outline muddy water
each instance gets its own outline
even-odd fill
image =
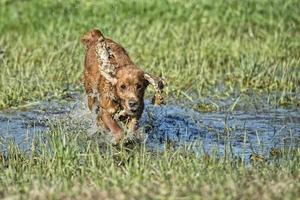
[[[243,155],[247,158],[253,153],[268,155],[272,148],[276,149],[281,147],[296,148],[300,147],[300,110],[291,110],[277,109],[260,112],[245,112],[241,111],[233,112],[217,112],[201,113],[194,110],[175,105],[153,106],[146,101],[145,110],[139,124],[145,132],[145,142],[148,147],[152,149],[163,149],[167,144],[173,147],[188,146],[196,152],[204,152],[209,153],[213,150],[216,150],[222,154],[226,149],[230,149],[233,155],[241,156]],[[13,141],[23,149],[27,149],[34,135],[41,134],[48,130],[49,124],[58,123],[63,121],[67,126],[67,130],[85,130],[86,134],[94,134],[97,130],[94,121],[94,117],[88,110],[85,102],[85,98],[79,95],[74,95],[70,100],[62,102],[60,101],[52,101],[40,103],[17,110],[15,109],[2,110],[0,113],[0,141],[1,149],[5,149],[9,141]]]

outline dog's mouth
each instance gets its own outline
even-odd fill
[[[123,102],[123,108],[129,116],[130,115],[136,115],[134,114],[138,113],[140,105],[139,104],[137,101],[127,101],[129,102],[125,101],[127,102]]]
[[[130,115],[136,115],[140,110],[140,106],[141,106],[139,102],[137,101],[127,101],[123,100],[122,102],[121,100],[121,106],[124,112],[125,110],[125,113],[123,114]]]
[[[125,110],[128,115],[136,115],[138,113],[139,109],[139,107],[137,106],[134,107],[124,106]]]
[[[129,108],[128,107],[127,112],[129,115],[134,115],[138,112],[138,108]]]

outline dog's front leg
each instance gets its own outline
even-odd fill
[[[143,132],[140,128],[139,130],[138,124],[138,120],[137,118],[133,118],[128,122],[127,126],[128,130],[134,135],[131,135],[135,137],[134,138],[139,140],[142,139],[143,139]]]
[[[112,118],[111,114],[108,113],[104,111],[101,114],[101,119],[104,124],[106,127],[107,128],[111,131],[114,136],[115,140],[115,144],[118,144],[120,141],[122,137],[122,130],[119,126],[117,122]]]

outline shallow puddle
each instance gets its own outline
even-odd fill
[[[146,102],[145,110],[139,124],[143,129],[145,133],[145,142],[148,147],[152,149],[163,149],[167,144],[175,148],[185,145],[188,146],[196,152],[201,152],[210,153],[213,149],[222,154],[226,149],[230,149],[232,155],[249,157],[251,153],[261,154],[268,156],[271,149],[275,149],[284,147],[293,148],[299,148],[300,140],[300,114],[299,110],[289,110],[279,109],[260,112],[244,112],[240,111],[234,112],[217,112],[201,113],[194,110],[175,105],[154,106]],[[93,134],[97,129],[94,122],[94,117],[87,109],[84,97],[76,95],[70,100],[62,102],[60,101],[51,101],[41,103],[17,110],[13,109],[3,110],[0,113],[0,140],[1,150],[5,149],[9,141],[13,141],[21,147],[21,149],[26,149],[35,135],[47,131],[50,123],[58,123],[62,121],[67,125],[67,130],[86,130],[86,134]]]

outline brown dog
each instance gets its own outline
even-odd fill
[[[121,122],[125,123],[130,131],[136,131],[138,126],[138,121],[142,114],[144,107],[144,93],[149,83],[155,87],[156,91],[153,102],[159,104],[163,101],[161,96],[164,85],[163,81],[158,77],[149,74],[140,69],[133,63],[128,54],[122,46],[115,42],[107,38],[105,38],[99,30],[93,29],[81,38],[81,42],[85,45],[86,49],[84,76],[84,84],[86,92],[88,96],[88,106],[90,110],[98,114],[97,120],[99,125],[111,131],[113,134],[117,143],[119,142],[122,136],[122,130],[117,122]]]

